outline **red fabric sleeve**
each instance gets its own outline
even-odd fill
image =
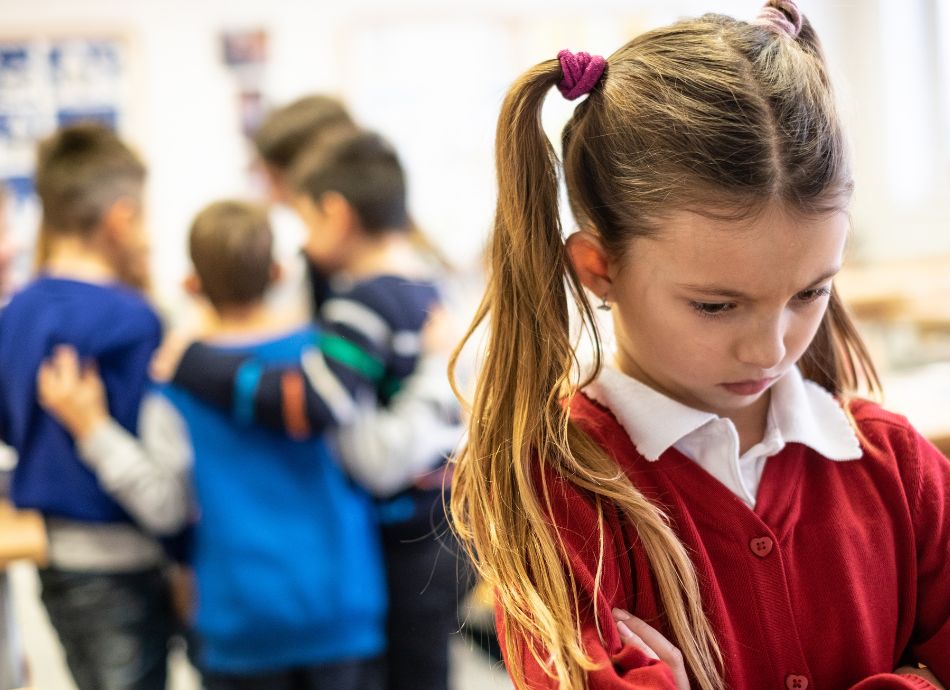
[[[551,478],[549,482],[555,524],[569,555],[568,566],[573,574],[579,594],[582,636],[587,654],[602,667],[588,675],[588,690],[677,690],[671,669],[664,663],[648,657],[635,648],[623,646],[611,614],[612,608],[634,609],[633,579],[630,547],[625,544],[618,516],[612,512],[605,516],[605,548],[600,592],[595,593],[594,584],[599,553],[597,515],[593,503],[565,481]],[[557,681],[551,679],[530,655],[526,642],[522,641],[520,646],[525,665],[525,686],[531,690],[556,690],[560,687]],[[497,610],[498,629],[502,638],[504,610]],[[595,607],[598,613],[602,641],[594,615]]]
[[[898,674],[889,673],[885,674],[877,674],[861,681],[848,690],[939,690],[926,679],[919,676],[910,674]]]
[[[910,466],[917,472],[908,478],[915,480],[908,490],[914,524],[918,561],[918,591],[916,621],[908,651],[910,660],[925,664],[943,684],[950,684],[950,461],[926,439],[915,433],[913,450],[916,466]]]

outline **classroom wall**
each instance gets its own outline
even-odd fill
[[[157,289],[162,298],[173,299],[186,266],[184,239],[190,217],[213,197],[253,193],[253,178],[248,174],[249,149],[239,133],[238,80],[221,61],[217,36],[224,29],[265,28],[270,34],[270,60],[261,81],[269,101],[279,104],[311,90],[335,93],[350,101],[359,118],[396,140],[411,174],[413,204],[419,222],[455,262],[475,261],[491,219],[493,195],[492,146],[495,118],[506,85],[524,68],[567,47],[608,54],[633,33],[680,16],[713,10],[751,17],[760,3],[731,0],[597,0],[464,0],[450,4],[429,0],[354,0],[346,4],[297,0],[133,0],[0,0],[0,38],[40,32],[114,32],[128,39],[132,79],[125,133],[139,146],[151,165],[149,220],[154,239]],[[804,0],[800,3],[823,37],[854,142],[857,186],[853,215],[856,231],[853,252],[859,260],[950,251],[950,141],[949,95],[946,50],[940,47],[934,27],[943,25],[945,44],[950,43],[947,11],[937,11],[942,0],[854,0],[832,3]],[[554,135],[573,106],[552,97],[545,122]]]

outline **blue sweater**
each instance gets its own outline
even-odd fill
[[[36,401],[36,376],[40,363],[58,343],[73,344],[82,359],[96,359],[106,387],[111,415],[128,430],[135,433],[140,403],[148,381],[148,363],[161,338],[161,325],[156,315],[140,295],[119,285],[99,285],[71,280],[41,277],[16,294],[0,316],[0,438],[16,449],[19,459],[12,481],[12,498],[17,507],[37,509],[45,514],[92,522],[114,522],[130,520],[124,510],[102,491],[93,473],[77,457],[72,439],[62,427],[40,409]]]
[[[195,530],[193,563],[195,568],[199,603],[196,625],[201,641],[204,667],[226,673],[252,673],[301,665],[313,665],[376,655],[384,652],[385,582],[372,501],[343,474],[321,436],[298,442],[278,433],[239,423],[174,386],[164,390],[186,421],[195,456],[194,477],[200,518]],[[317,330],[307,328],[275,340],[220,352],[241,352],[262,363],[287,364],[298,362],[302,351],[317,341]]]
[[[381,275],[326,292],[318,320],[321,338],[313,344],[325,361],[325,370],[303,374],[301,361],[289,362],[283,367],[269,367],[252,380],[243,376],[248,363],[253,368],[252,358],[246,354],[224,354],[200,343],[193,344],[184,354],[174,377],[174,383],[219,409],[231,410],[237,418],[252,419],[263,426],[287,432],[287,418],[306,419],[307,428],[299,435],[318,434],[340,425],[336,410],[375,395],[384,405],[416,366],[420,348],[420,334],[430,311],[439,301],[436,286],[426,281],[414,281],[399,276]],[[287,393],[288,380],[298,380],[305,393],[298,402]]]
[[[192,345],[182,358],[173,382],[220,410],[231,410],[233,416],[283,432],[288,418],[306,418],[311,432],[321,432],[338,425],[326,395],[340,389],[353,400],[364,400],[371,394],[384,406],[416,367],[420,351],[420,335],[430,311],[440,300],[435,284],[392,275],[381,275],[351,283],[343,282],[335,286],[311,267],[311,278],[322,336],[316,345],[326,361],[326,372],[304,376],[301,361],[260,369],[248,354],[226,354],[201,344]],[[378,518],[386,526],[387,540],[412,541],[431,533],[433,516],[441,510],[442,489],[422,490],[412,487],[379,503]],[[297,379],[306,392],[299,402],[305,408],[293,414],[286,389],[289,380]],[[335,378],[334,386],[320,386],[319,378]],[[260,373],[251,378],[246,375],[251,371]]]

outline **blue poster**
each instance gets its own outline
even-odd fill
[[[31,179],[36,142],[58,127],[77,121],[96,120],[114,129],[122,127],[122,104],[127,71],[125,46],[119,39],[75,36],[0,42],[0,183],[4,183],[17,199],[32,193]]]

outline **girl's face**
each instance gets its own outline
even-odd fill
[[[671,214],[656,237],[635,239],[624,258],[607,257],[608,298],[612,303],[620,370],[692,407],[731,417],[763,400],[770,386],[800,359],[816,333],[828,304],[832,278],[841,267],[849,222],[843,211],[812,219],[791,215],[775,204],[751,221],[714,220],[686,211]]]

